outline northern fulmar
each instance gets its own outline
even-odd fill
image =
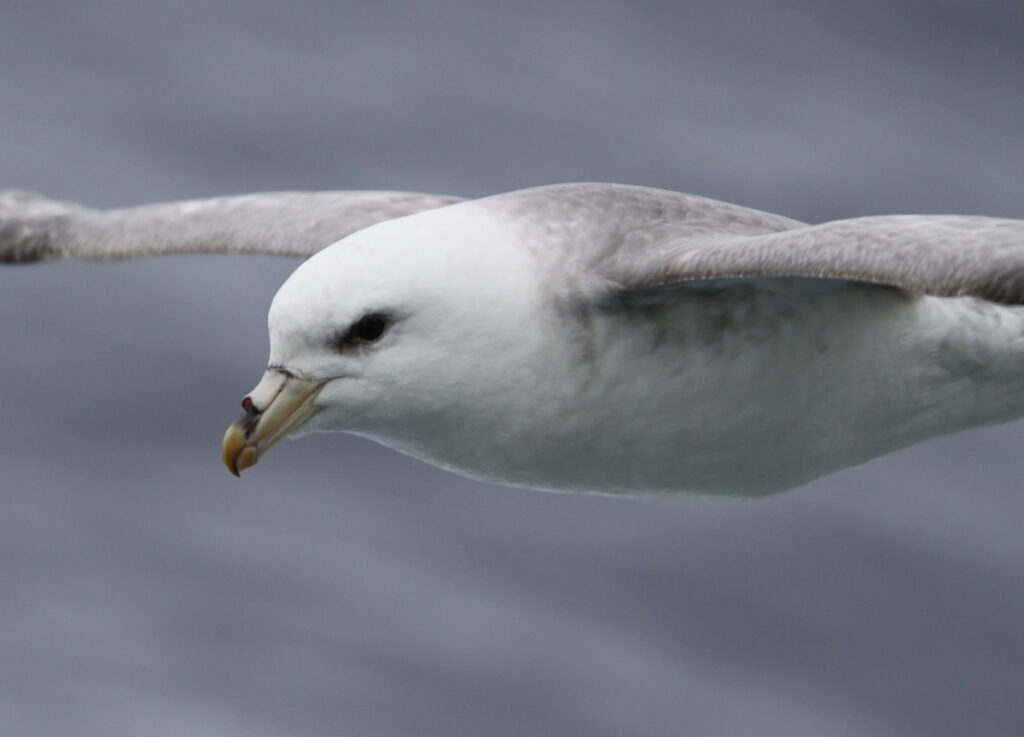
[[[463,475],[509,484],[556,490],[624,494],[694,493],[756,495],[779,491],[936,435],[1024,416],[1024,221],[972,216],[917,215],[861,217],[815,225],[698,196],[635,186],[581,183],[545,186],[474,199],[395,192],[269,193],[99,211],[22,192],[0,192],[0,262],[21,263],[59,258],[112,259],[171,253],[259,253],[306,258],[275,295],[269,311],[270,357],[264,377],[242,403],[245,414],[223,436],[223,461],[237,475],[281,438],[319,431],[354,432]]]

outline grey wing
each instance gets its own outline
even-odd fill
[[[773,214],[692,195],[625,185],[583,183],[545,186],[490,198],[533,230],[531,239],[546,244],[544,254],[570,278],[569,288],[597,301],[639,296],[669,298],[673,289],[687,289],[734,280],[796,279],[817,290],[809,281],[862,282],[940,296],[972,296],[1003,303],[1024,304],[1024,220],[938,215],[873,216],[811,225]]]
[[[448,196],[388,191],[276,192],[157,204],[121,209],[95,210],[25,192],[0,191],[0,262],[21,263],[67,257],[96,260],[177,253],[239,253],[307,257],[347,235],[378,222],[452,204],[462,198]]]
[[[864,217],[790,229],[781,232],[752,235],[707,235],[691,238],[668,238],[642,257],[623,251],[604,263],[602,275],[621,293],[668,289],[707,280],[789,277],[853,281],[888,286],[911,292],[941,296],[971,296],[1006,304],[1024,304],[1024,220],[966,216],[905,215]]]

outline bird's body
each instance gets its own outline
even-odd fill
[[[756,495],[781,490],[933,436],[1024,415],[1020,377],[1024,368],[1024,316],[1006,307],[980,311],[975,300],[907,296],[874,287],[860,287],[807,299],[738,289],[709,314],[699,301],[636,310],[634,314],[598,314],[552,338],[551,343],[514,371],[515,382],[532,390],[497,394],[493,377],[466,401],[451,404],[452,413],[430,426],[436,431],[404,435],[391,427],[370,430],[371,437],[437,464],[484,479],[543,488],[630,494],[687,492]],[[966,331],[979,327],[999,329],[1008,322],[1014,329],[978,342]]]
[[[755,287],[734,287],[736,294],[719,294],[711,311],[699,296],[650,316],[604,318],[595,373],[599,376],[586,396],[590,415],[579,418],[581,435],[593,439],[555,484],[628,493],[640,489],[659,493],[679,491],[757,495],[785,489],[936,435],[1024,415],[1024,395],[1019,378],[1024,367],[1024,314],[1013,308],[979,306],[976,299],[911,296],[872,286],[845,287],[807,296],[804,284],[765,293]],[[568,475],[578,468],[589,468],[589,478],[573,479]],[[527,482],[545,486],[545,480],[536,478]],[[638,331],[637,319],[649,327]]]
[[[366,201],[321,196],[315,210],[296,217],[294,194],[287,204],[289,243],[269,238],[255,251],[316,253],[283,284],[270,310],[271,369],[245,402],[246,414],[225,437],[225,461],[237,473],[282,436],[318,430],[356,432],[451,470],[492,481],[551,489],[622,494],[690,492],[754,495],[778,491],[938,434],[1024,416],[1024,229],[1023,221],[945,216],[879,217],[808,226],[782,217],[678,193],[614,185],[560,185],[469,201],[389,193],[384,216],[344,232],[347,206],[365,214]],[[244,250],[230,225],[237,199],[221,221],[208,206],[157,206],[162,229],[180,216],[184,233],[166,235],[169,250]],[[76,232],[73,219],[50,231],[23,223],[7,226],[42,255],[60,255],[60,233]],[[130,232],[153,252],[153,217],[124,212],[132,223],[105,232]],[[252,212],[275,223],[273,202],[244,201],[250,220],[238,229],[252,234]],[[189,232],[189,211],[218,224],[216,241]],[[88,243],[106,231],[92,215]],[[317,241],[336,234],[342,240],[322,250]]]

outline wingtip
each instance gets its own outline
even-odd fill
[[[56,258],[60,255],[53,246],[51,236],[47,228],[32,225],[27,223],[15,221],[10,223],[0,222],[0,263],[9,264],[24,264],[51,260]]]
[[[54,243],[54,236],[68,216],[77,206],[71,203],[56,201],[34,192],[7,189],[0,191],[0,264],[24,264],[52,260],[61,255]]]

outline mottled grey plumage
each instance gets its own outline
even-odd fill
[[[619,282],[624,290],[644,289],[701,279],[792,277],[839,279],[896,287],[911,292],[942,296],[970,296],[1007,304],[1024,304],[1024,221],[970,216],[901,215],[856,218],[758,236],[728,236],[697,242],[683,237],[664,242],[660,257],[637,265],[619,257],[610,264],[609,276]]]
[[[607,289],[609,294],[632,294],[669,289],[705,280],[793,277],[867,282],[935,296],[972,296],[1007,304],[1024,304],[1024,221],[970,216],[907,215],[866,217],[813,225],[719,201],[657,189],[611,184],[564,184],[510,192],[481,200],[538,235],[538,242],[565,242],[565,249],[543,255],[552,265],[577,275],[580,285]],[[259,253],[306,257],[349,234],[380,221],[457,203],[457,197],[391,192],[269,193],[99,211],[20,192],[0,193],[0,261],[18,263],[64,257],[103,259],[184,252]]]
[[[623,185],[593,184],[567,184],[527,189],[490,198],[518,220],[567,244],[565,252],[553,256],[568,267],[602,279],[613,294],[625,295],[682,287],[706,280],[784,278],[788,277],[857,281],[938,296],[971,296],[1008,304],[1024,304],[1024,220],[944,215],[907,215],[866,217],[809,225],[781,216],[710,199],[661,190]]]
[[[30,192],[0,191],[0,262],[21,263],[65,257],[100,260],[175,253],[254,253],[298,257],[309,256],[349,234],[378,222],[458,202],[458,197],[387,191],[283,192],[222,197],[101,211],[84,208],[76,204],[52,201]]]

